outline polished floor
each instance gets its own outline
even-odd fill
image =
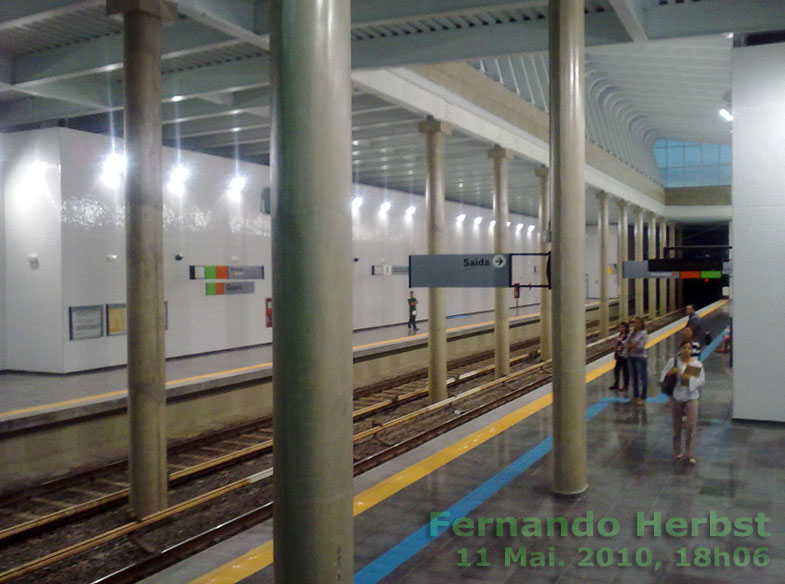
[[[781,425],[730,420],[731,378],[726,356],[711,352],[704,360],[708,379],[700,400],[697,465],[673,461],[671,454],[671,417],[667,401],[652,387],[647,405],[634,406],[610,390],[609,360],[595,364],[596,378],[588,384],[588,417],[589,489],[580,496],[565,499],[551,494],[550,406],[546,388],[518,403],[475,422],[474,426],[440,438],[387,469],[380,468],[355,480],[360,499],[364,489],[389,476],[397,480],[436,451],[462,448],[461,441],[470,440],[474,445],[355,517],[355,583],[524,582],[528,583],[645,582],[716,584],[735,582],[782,583],[785,579],[785,429]],[[262,560],[271,527],[266,524],[145,581],[149,584],[170,582],[272,584],[272,567]],[[529,526],[563,517],[574,530],[564,535],[520,535],[472,534],[466,521],[461,534],[434,524],[437,535],[430,534],[431,513],[448,513],[451,520],[467,516],[477,528],[481,519],[514,518]],[[652,386],[664,362],[675,352],[675,336],[668,337],[650,350],[649,376]],[[703,321],[715,339],[728,323],[726,306]],[[517,412],[520,421],[482,441],[476,439],[477,428],[498,426]],[[595,527],[593,536],[581,532],[589,522]],[[662,533],[656,534],[651,524],[662,520]]]
[[[63,375],[8,372],[0,372],[0,418],[21,414],[28,415],[53,407],[75,406],[85,401],[100,397],[116,397],[124,394],[127,383],[125,367],[114,367],[95,371]],[[197,376],[212,376],[219,377],[238,368],[269,365],[272,359],[272,344],[257,346],[186,357],[168,359],[166,363],[167,386],[178,384]],[[403,338],[410,336],[406,324],[357,330],[353,334],[353,343],[355,347]],[[493,321],[493,315],[493,311],[448,317],[448,328]],[[510,317],[531,315],[538,312],[540,305],[532,305],[510,310]],[[418,323],[418,336],[427,333],[427,322]]]

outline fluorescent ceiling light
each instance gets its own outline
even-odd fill
[[[535,227],[533,224],[528,226],[527,232],[530,234],[534,231]]]
[[[719,111],[719,115],[724,119],[727,121],[733,121],[734,117],[727,108],[721,108]]]
[[[496,222],[496,220],[491,220],[489,224],[489,227],[492,228],[495,226]]]
[[[407,216],[412,216],[416,211],[416,207],[413,205],[412,205],[407,208],[405,213],[406,213]]]
[[[358,196],[357,196],[352,199],[352,208],[354,209],[358,209],[362,206],[363,202],[362,198]]]
[[[461,223],[465,220],[466,216],[463,212],[456,217],[456,222],[460,224]]]
[[[381,204],[380,208],[380,212],[383,213],[387,213],[390,209],[392,204],[388,201],[386,201]]]
[[[479,216],[474,219],[474,225],[479,225],[482,223],[483,219],[481,216]]]
[[[522,223],[518,223],[516,227],[516,232],[520,232],[523,228],[524,225]]]

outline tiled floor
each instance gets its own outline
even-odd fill
[[[714,353],[705,360],[707,379],[700,405],[697,466],[671,460],[669,404],[655,397],[643,408],[623,403],[608,392],[609,374],[588,385],[589,402],[600,410],[588,423],[589,489],[577,498],[557,498],[550,493],[550,454],[536,461],[495,491],[482,493],[485,481],[494,480],[520,457],[547,439],[550,433],[550,408],[544,409],[355,518],[355,584],[386,583],[496,582],[535,583],[635,582],[700,583],[753,582],[764,584],[785,582],[785,428],[775,424],[735,422],[730,419],[731,379],[726,357]],[[566,518],[569,522],[593,514],[594,524],[602,518],[618,521],[618,532],[608,537],[594,536],[481,536],[460,537],[448,531],[434,538],[412,536],[429,524],[430,513],[448,510],[472,492],[473,510],[463,514],[470,518]],[[763,530],[769,535],[722,534],[724,521],[719,518],[715,537],[701,524],[695,536],[654,535],[649,527],[641,537],[636,534],[637,513],[650,520],[658,511],[664,521],[672,518],[705,519],[712,513],[731,520],[762,514],[770,519]],[[650,375],[652,385],[660,367],[675,349],[673,337],[650,351]],[[272,583],[272,568],[267,568],[241,581],[247,584]],[[705,325],[716,335],[727,323],[726,313],[705,319]],[[526,547],[529,563],[544,557],[545,566],[519,566],[520,558],[504,556],[517,553]],[[481,553],[486,554],[488,566],[477,566]],[[766,566],[754,567],[752,553],[758,561]]]

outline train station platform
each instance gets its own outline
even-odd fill
[[[671,451],[671,415],[667,398],[660,394],[655,381],[666,360],[674,354],[681,320],[653,335],[649,356],[649,398],[645,407],[628,403],[625,396],[609,391],[612,363],[610,356],[587,366],[589,487],[582,495],[565,499],[551,494],[550,386],[544,387],[355,479],[355,583],[523,582],[532,583],[638,582],[707,583],[750,581],[766,584],[785,580],[785,497],[780,486],[785,483],[785,437],[779,425],[730,420],[731,378],[727,357],[714,352],[728,323],[728,305],[722,305],[704,318],[704,326],[716,340],[702,352],[707,382],[701,393],[696,464],[674,462]],[[271,526],[268,522],[143,581],[147,584],[166,582],[272,584]],[[496,535],[495,524],[509,517],[519,533]],[[558,534],[565,523],[566,535],[548,535],[548,520]]]
[[[24,373],[8,371],[0,372],[0,432],[19,429],[21,419],[24,426],[45,422],[60,421],[84,413],[103,413],[109,408],[125,407],[127,377],[125,366],[71,374]],[[272,344],[235,349],[206,354],[168,359],[166,363],[167,398],[213,389],[224,382],[237,383],[272,371]],[[418,331],[412,335],[404,324],[358,330],[353,333],[354,359],[367,358],[381,352],[427,345],[428,322],[418,322]],[[493,331],[493,311],[482,312],[448,317],[448,338],[485,331]],[[539,304],[510,309],[511,326],[539,319]],[[596,302],[587,302],[587,309],[596,308]]]

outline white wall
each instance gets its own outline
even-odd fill
[[[0,372],[6,368],[6,338],[7,334],[5,289],[6,277],[6,272],[5,237],[0,235]],[[4,170],[6,162],[5,152],[7,154],[9,145],[5,138],[5,134],[0,134],[0,227],[5,234],[5,213],[4,180],[5,174]]]
[[[780,309],[785,293],[785,247],[783,240],[785,221],[785,167],[782,162],[785,151],[785,43],[733,49],[732,54],[733,127],[732,240],[734,261],[733,286],[734,363],[733,416],[737,418],[785,422],[785,363],[782,338],[785,327],[785,313]]]
[[[597,225],[586,225],[586,242],[585,255],[588,290],[587,297],[593,299],[599,299],[599,275],[600,271],[599,260],[599,229]],[[614,224],[609,226],[607,241],[607,258],[608,266],[612,266],[617,263],[618,251],[618,227]],[[612,299],[618,297],[618,289],[616,272],[607,276],[608,288],[608,297]]]
[[[122,151],[122,144],[104,136],[58,128],[6,136],[10,151],[4,175],[6,212],[6,307],[8,321],[7,369],[66,372],[124,364],[126,357],[125,335],[69,341],[69,307],[125,302],[125,260],[124,197],[120,184],[107,185],[102,176],[103,162],[111,151]],[[164,274],[169,326],[166,336],[167,357],[172,357],[271,342],[271,329],[264,326],[264,299],[271,295],[270,216],[260,212],[261,189],[270,185],[268,167],[246,164],[196,153],[182,152],[181,163],[191,171],[182,196],[164,188]],[[357,329],[406,322],[407,317],[408,276],[371,276],[371,265],[408,265],[409,254],[425,253],[426,220],[423,196],[357,185],[352,196],[362,196],[363,206],[353,211],[354,263],[353,300],[353,327]],[[493,252],[492,210],[447,202],[446,207],[446,236],[449,253]],[[265,265],[265,280],[256,280],[254,295],[205,296],[205,282],[188,280],[188,265],[228,265]],[[493,310],[493,289],[447,289],[447,315]],[[512,215],[508,249],[512,252],[538,252],[537,231],[528,232],[535,218]],[[227,197],[227,184],[236,171],[248,179],[241,201]],[[596,252],[590,229],[587,238],[589,280],[597,280]],[[31,189],[26,169],[35,160],[46,162],[45,171],[37,179],[39,186]],[[177,152],[164,148],[164,183],[177,160]],[[414,291],[420,302],[417,318],[428,318],[427,292],[422,289]],[[540,290],[521,289],[520,305],[538,303]],[[31,270],[27,257],[31,252],[40,255],[40,270]],[[392,206],[386,215],[380,214],[379,207],[386,199]],[[609,244],[609,256],[615,259],[615,233]],[[414,204],[417,212],[408,218],[404,210]],[[455,221],[460,212],[467,215],[462,225]],[[530,281],[540,281],[540,274],[529,274]],[[484,218],[480,226],[473,223],[477,216]],[[509,305],[516,305],[510,289]],[[527,259],[530,267],[540,262]],[[611,297],[616,288],[612,278]],[[176,253],[185,257],[176,262]]]
[[[271,329],[264,327],[264,298],[271,295],[269,236],[270,218],[260,212],[260,193],[269,183],[269,171],[260,165],[240,164],[238,171],[248,180],[241,201],[229,200],[226,186],[235,172],[235,163],[231,160],[187,152],[183,153],[181,162],[191,171],[183,194],[178,196],[164,186],[164,269],[169,328],[166,334],[166,352],[169,357],[271,342]],[[125,258],[124,197],[122,188],[108,186],[101,178],[102,163],[111,148],[111,141],[104,136],[62,129],[62,244],[63,250],[62,317],[67,325],[69,306],[125,302]],[[189,265],[265,265],[265,280],[255,280],[255,294],[205,296],[205,281],[189,280]],[[114,336],[65,342],[65,370],[72,371],[125,363],[126,356],[126,336]],[[175,150],[166,148],[163,155],[164,181],[166,185],[170,169],[177,163]],[[181,262],[174,259],[177,253],[185,256]],[[108,261],[109,256],[117,256],[116,261]],[[114,146],[122,151],[122,142]]]
[[[6,368],[20,370],[63,371],[63,337],[65,333],[61,312],[61,291],[60,164],[57,128],[5,136],[3,142],[4,159],[3,190],[5,205],[5,258],[6,326],[4,332],[6,339]],[[31,267],[30,256],[38,257],[38,268]]]
[[[354,312],[353,325],[355,329],[405,322],[408,317],[408,275],[371,276],[372,265],[408,265],[408,255],[426,253],[426,218],[424,197],[356,184],[354,195],[362,198],[363,204],[359,209],[353,210],[354,257],[359,259],[354,264]],[[447,201],[445,205],[445,231],[448,253],[493,253],[493,229],[489,225],[494,216],[492,210]],[[493,289],[474,288],[455,289],[446,289],[448,316],[494,309]],[[528,233],[527,226],[537,223],[535,219],[511,214],[510,219],[508,252],[538,252],[537,233]],[[428,318],[427,289],[413,289],[418,300],[418,319]],[[521,290],[520,305],[539,302],[539,292],[535,290]],[[392,203],[387,215],[378,212],[383,201]],[[417,208],[413,216],[407,217],[405,211],[411,204]],[[467,216],[461,224],[455,220],[461,212]],[[514,306],[513,290],[509,290],[509,305]],[[482,223],[474,225],[475,217],[483,217]],[[517,223],[523,223],[525,227],[516,232]]]

